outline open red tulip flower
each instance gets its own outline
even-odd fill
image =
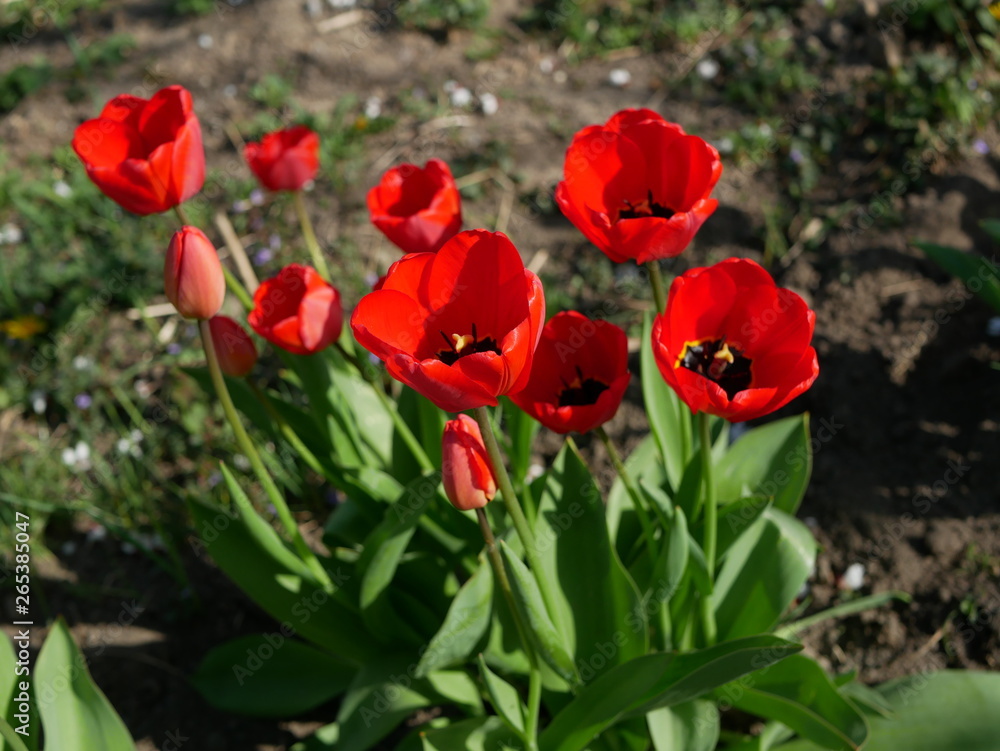
[[[575,311],[557,313],[543,328],[527,385],[524,390],[510,395],[515,404],[549,429],[562,434],[573,432],[585,433],[603,424],[612,418],[620,405],[629,382],[627,336],[621,328],[603,320],[592,320]]]
[[[273,344],[294,354],[305,355],[320,351],[336,341],[341,334],[343,315],[339,291],[323,279],[313,268],[291,263],[281,270],[278,275],[261,283],[254,295],[254,305],[248,316],[248,322],[255,332]]]
[[[173,209],[197,193],[205,181],[205,160],[200,125],[193,111],[191,93],[179,86],[170,86],[159,91],[148,100],[125,94],[114,98],[106,105],[98,118],[86,121],[75,130],[72,147],[85,166],[88,176],[103,193],[127,210],[141,216]]]
[[[479,426],[476,421],[467,415],[461,413],[457,418],[449,421],[445,425],[442,440],[442,481],[446,495],[450,501],[457,509],[465,511],[483,507],[496,496],[497,486]]]
[[[404,164],[389,170],[384,174],[379,184],[369,191],[367,198],[371,221],[390,241],[407,253],[434,252],[460,231],[462,223],[460,196],[448,165],[440,159],[430,159],[423,168],[412,164]]]
[[[557,186],[555,198],[565,216],[594,244],[616,263],[632,259],[639,264],[679,255],[687,247],[702,224],[716,209],[718,202],[708,197],[721,175],[722,167],[717,150],[698,137],[686,134],[682,128],[648,109],[628,109],[617,113],[603,126],[589,126],[576,134],[566,154],[563,180]]]
[[[251,170],[264,187],[272,191],[295,191],[301,189],[316,176],[319,166],[319,135],[305,126],[300,125],[266,134],[260,142],[247,143],[244,149],[244,156]]]
[[[390,375],[420,392],[446,412],[457,412],[498,403],[496,397],[525,387],[544,318],[544,298],[540,279],[525,267],[516,248],[505,235],[481,230],[464,231],[445,243],[437,253],[409,254],[391,266],[381,288],[362,297],[350,321],[358,343],[385,362]]]
[[[694,413],[705,412],[736,422],[756,419],[780,408],[809,388],[819,374],[816,351],[811,345],[816,315],[796,293],[777,286],[767,271],[749,259],[728,259],[710,267],[691,269],[675,279],[670,288],[665,312],[656,318],[651,332],[654,357],[665,380]]]

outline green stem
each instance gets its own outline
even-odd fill
[[[615,469],[631,499],[642,528],[650,559],[650,566],[656,565],[656,550],[654,540],[654,531],[651,519],[642,497],[613,442],[602,425],[593,430],[603,443]]]
[[[190,222],[182,205],[178,204],[179,205],[174,206],[174,211],[182,225],[190,226]]]
[[[649,271],[652,290],[657,314],[663,313],[666,306],[666,297],[664,284],[658,260],[654,260],[647,263],[646,266]]]
[[[306,209],[302,190],[293,191],[293,204],[302,230],[306,245],[316,269],[325,280],[331,281],[330,272],[319,245]]]
[[[235,295],[246,310],[251,310],[254,306],[253,300],[250,294],[237,278],[223,265],[223,271],[226,281],[227,286]]]
[[[700,434],[700,448],[703,484],[704,488],[704,541],[703,546],[706,564],[709,586],[714,587],[715,562],[717,539],[717,508],[714,470],[711,452],[712,448],[709,415],[704,412],[698,412],[698,419]],[[702,619],[706,645],[711,646],[716,641],[716,626],[711,594],[702,597]]]
[[[377,377],[372,375],[372,369],[366,367],[338,341],[335,346],[341,355],[357,369],[362,376],[372,387],[384,408],[389,414],[397,431],[420,465],[423,471],[433,471],[435,467],[418,439],[399,413],[394,403],[389,399]]]
[[[484,405],[473,410],[483,438],[499,488],[505,508],[524,547],[527,560],[538,585],[549,617],[555,622],[559,621],[556,600],[549,577],[545,576],[538,552],[537,544],[517,497],[504,463],[504,459],[497,441],[487,409]]]
[[[333,585],[327,573],[312,550],[307,546],[282,494],[272,478],[244,427],[229,393],[216,354],[209,325],[207,320],[200,320],[199,325],[211,379],[240,449],[247,457],[275,509],[299,556],[324,588],[329,592],[333,592]]]
[[[541,676],[537,656],[530,640],[529,632],[521,617],[516,605],[510,583],[507,577],[502,558],[496,546],[495,539],[483,508],[477,508],[476,513],[480,528],[485,541],[489,558],[497,580],[511,613],[523,647],[529,662],[529,697],[528,706],[529,712],[523,737],[530,751],[537,751],[537,732],[539,716],[541,692]]]

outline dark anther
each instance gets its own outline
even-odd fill
[[[738,393],[750,387],[752,378],[751,371],[751,360],[743,355],[741,350],[727,345],[724,338],[712,341],[707,340],[697,344],[687,346],[678,364],[715,382],[725,391],[727,398],[732,399]]]

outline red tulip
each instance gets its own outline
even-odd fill
[[[307,127],[300,125],[267,134],[259,143],[247,143],[244,149],[244,156],[251,170],[265,188],[272,191],[294,191],[302,189],[305,184],[314,179],[319,167],[319,136]]]
[[[479,426],[476,421],[467,415],[461,414],[455,419],[448,421],[445,425],[442,441],[442,480],[447,497],[456,508],[464,511],[483,507],[496,495],[497,487]]]
[[[217,313],[221,307],[225,296],[225,280],[223,270],[214,246],[201,230],[190,226],[184,226],[172,236],[166,255],[164,266],[164,278],[165,294],[181,315],[186,318],[203,320],[209,319]]]
[[[572,432],[585,433],[605,423],[614,416],[622,400],[630,378],[627,360],[627,336],[622,329],[606,321],[594,321],[575,311],[557,313],[544,327],[536,350],[529,380],[525,389],[510,396],[516,405],[550,429],[561,434]]]
[[[448,165],[440,160],[431,158],[422,169],[412,164],[404,164],[386,171],[378,185],[369,191],[367,198],[371,221],[393,243],[407,253],[434,252],[460,231],[462,223],[460,196]]]
[[[312,268],[292,263],[281,270],[278,275],[261,283],[254,295],[254,306],[248,316],[248,322],[255,332],[272,343],[294,354],[312,354],[334,343],[340,337],[343,316],[339,291],[328,283]]]
[[[407,384],[448,412],[456,412],[497,403],[497,396],[525,387],[544,318],[544,296],[539,278],[524,268],[519,252],[505,235],[478,230],[461,232],[435,253],[408,254],[390,267],[382,288],[363,297],[354,312],[351,323],[357,342],[385,362],[390,375]]]
[[[819,373],[816,352],[810,344],[816,316],[796,293],[776,286],[769,273],[750,259],[729,259],[710,267],[693,269],[676,278],[671,285],[665,313],[656,317],[652,332],[652,344],[656,362],[665,380],[693,412],[703,411],[735,422],[755,419],[780,408],[809,388]]]
[[[125,94],[110,100],[98,118],[84,122],[75,131],[72,146],[86,168],[89,177],[106,195],[127,210],[140,215],[162,212],[173,208],[196,194],[202,187],[205,175],[205,160],[200,125],[193,111],[191,93],[179,86],[170,86],[159,91],[148,100]]]
[[[255,365],[258,355],[253,341],[244,328],[234,320],[226,316],[216,315],[209,320],[209,326],[211,331],[214,348],[222,371],[227,375],[237,378],[245,376]]]
[[[566,154],[564,169],[565,179],[557,186],[555,198],[566,217],[594,244],[616,263],[631,259],[639,263],[677,256],[686,248],[704,221],[714,212],[718,202],[708,197],[723,171],[717,150],[698,137],[686,134],[679,125],[665,121],[659,114],[647,109],[628,109],[617,113],[603,126],[589,126],[576,134]]]

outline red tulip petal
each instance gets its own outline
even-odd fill
[[[659,113],[647,108],[631,108],[622,110],[614,114],[604,125],[605,129],[621,132],[629,130],[635,126],[650,121],[661,122],[684,133],[678,124],[667,123]]]
[[[427,314],[413,299],[398,291],[383,288],[362,297],[352,315],[351,324],[355,337],[362,346],[383,360],[395,354],[410,354],[422,359],[434,357],[436,343],[427,343],[422,324]]]
[[[122,94],[114,98],[107,103],[100,114],[100,118],[111,120],[127,124],[138,132],[141,113],[148,104],[148,100],[126,94]]]
[[[325,284],[321,287],[310,291],[303,298],[298,310],[300,336],[303,346],[310,351],[317,351],[338,338],[342,324],[342,314],[338,292],[330,286]]]
[[[173,141],[177,133],[190,119],[193,106],[191,93],[179,86],[169,86],[155,93],[140,113],[138,128],[146,146],[147,152],[151,152],[159,146]]]
[[[482,406],[497,406],[497,398],[458,370],[436,360],[419,361],[406,354],[397,354],[386,359],[387,370],[395,378],[409,385],[429,399],[440,408],[449,412],[459,412]]]

